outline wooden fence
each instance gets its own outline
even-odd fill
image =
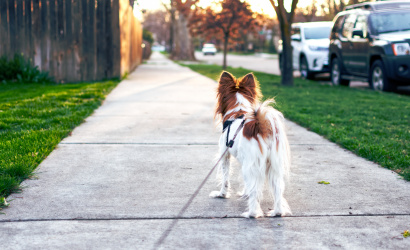
[[[141,45],[142,41],[142,29],[140,23],[133,15],[129,0],[0,0],[0,56],[5,55],[10,58],[17,53],[31,59],[40,70],[47,71],[58,82],[93,81],[116,77],[120,77],[123,73],[132,71],[141,61],[142,55]]]

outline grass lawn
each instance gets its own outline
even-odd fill
[[[368,159],[396,172],[410,182],[410,97],[391,93],[374,92],[370,90],[322,85],[314,81],[295,79],[294,87],[285,87],[280,85],[280,76],[258,72],[254,72],[261,85],[261,89],[265,98],[274,97],[277,103],[277,109],[283,112],[286,118],[295,122],[323,136],[360,156]],[[184,65],[212,79],[217,80],[221,72],[221,66],[196,64],[198,65]],[[227,70],[237,77],[242,76],[252,71],[241,68],[228,68]]]
[[[117,85],[119,81],[106,81],[104,82],[56,85],[50,84],[16,83],[0,84],[0,200],[11,193],[19,189],[19,184],[25,179],[30,178],[38,165],[43,161],[62,139],[66,136],[101,104],[107,94]]]

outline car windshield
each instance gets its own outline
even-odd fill
[[[214,46],[214,44],[204,44],[204,47],[207,48],[213,48]]]
[[[322,39],[329,38],[331,29],[332,28],[328,26],[324,26],[322,27],[312,27],[304,28],[304,35],[306,40],[313,39]]]
[[[383,33],[396,32],[410,30],[410,12],[405,12],[401,13],[382,13],[374,14],[370,16],[370,24],[372,32],[373,33],[377,35]]]

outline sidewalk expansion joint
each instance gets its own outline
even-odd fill
[[[127,142],[60,142],[60,144],[65,145],[83,145],[81,144],[88,145],[167,145],[172,146],[179,145],[184,146],[189,145],[187,146],[194,145],[214,146],[220,145],[217,143],[154,143],[149,142],[145,143],[141,143],[135,142],[137,143]],[[290,146],[332,146],[334,145],[324,144],[299,144],[295,143],[295,144],[290,143]]]
[[[226,215],[221,217],[205,216],[199,216],[177,217],[139,217],[117,218],[79,218],[45,219],[20,219],[0,220],[0,224],[3,223],[13,223],[36,222],[48,222],[71,221],[134,221],[157,220],[201,220],[224,219],[247,219],[241,216],[230,216]],[[314,218],[337,217],[385,217],[406,216],[410,216],[410,212],[409,214],[348,214],[326,215],[301,215],[278,217],[263,217],[255,220],[270,219],[305,218]]]
[[[216,146],[219,144],[215,143],[137,143],[119,142],[62,142],[59,144],[64,145],[151,145],[170,146],[192,146],[196,145],[203,146]]]

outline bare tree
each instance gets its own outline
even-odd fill
[[[144,15],[144,19],[143,24],[144,29],[149,30],[154,35],[156,42],[160,43],[160,44],[164,45],[169,41],[170,37],[170,16],[166,11],[162,10],[157,10],[155,11],[148,12]]]
[[[171,18],[171,24],[170,28],[171,32],[170,39],[171,55],[170,57],[174,60],[195,60],[194,49],[192,42],[192,38],[190,30],[190,20],[197,3],[200,0],[170,0],[170,5],[168,6],[164,4],[164,6],[170,14]]]
[[[317,7],[317,2],[316,0],[312,0],[311,4],[307,6],[304,8],[297,8],[298,12],[302,14],[302,17],[304,17],[304,21],[308,22],[312,22],[316,16],[318,8]]]
[[[298,0],[292,0],[290,13],[289,11],[288,13],[284,6],[284,0],[269,0],[274,8],[278,18],[280,26],[282,42],[283,49],[282,52],[282,71],[281,84],[283,85],[292,86],[294,81],[293,76],[292,58],[291,35],[291,27],[293,20]]]
[[[213,8],[209,7],[196,13],[195,24],[196,34],[207,33],[217,36],[221,36],[223,39],[223,49],[224,53],[223,60],[223,67],[225,70],[227,65],[226,61],[226,57],[228,49],[228,43],[234,38],[238,38],[242,36],[250,30],[252,29],[256,21],[253,17],[253,13],[250,8],[250,5],[246,2],[238,0],[226,0],[222,1],[219,1],[220,11],[215,11]]]

